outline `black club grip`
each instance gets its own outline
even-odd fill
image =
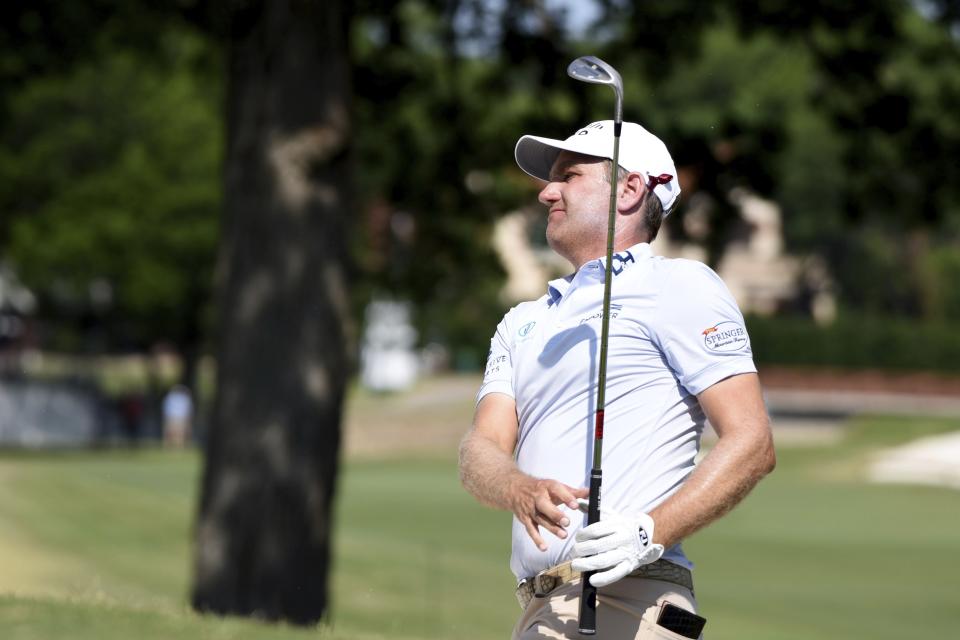
[[[586,572],[581,575],[582,585],[582,592],[580,604],[578,629],[581,635],[596,635],[597,605],[597,589],[588,581],[594,572]],[[600,492],[602,477],[602,471],[596,468],[591,470],[589,502],[587,525],[600,521]]]

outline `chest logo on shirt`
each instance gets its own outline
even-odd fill
[[[635,263],[635,260],[630,251],[625,251],[613,255],[611,262],[611,270],[614,276],[619,275],[624,269],[627,263]]]
[[[578,324],[583,324],[591,320],[602,319],[603,315],[602,310],[588,316],[581,318]],[[610,318],[613,319],[617,318],[621,310],[623,305],[611,303],[610,306]]]
[[[520,327],[518,331],[518,336],[522,338],[527,337],[536,325],[536,321],[527,323]]]
[[[744,328],[738,323],[731,321],[723,321],[711,327],[706,328],[702,333],[704,337],[704,344],[707,349],[712,351],[723,352],[737,351],[745,347],[747,343],[747,334]]]

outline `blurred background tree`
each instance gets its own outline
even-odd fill
[[[42,339],[47,349],[93,353],[148,350],[159,341],[174,344],[184,357],[183,380],[194,389],[196,365],[210,327],[213,258],[218,236],[222,134],[220,58],[216,47],[205,34],[170,15],[162,20],[145,5],[139,13],[128,3],[99,2],[64,12],[58,3],[15,3],[5,6],[0,73],[2,125],[0,129],[0,255],[14,265],[24,282],[37,293],[45,328]]]
[[[351,168],[348,160],[352,128],[346,2],[253,1],[221,4],[219,28],[226,42],[227,114],[224,212],[218,262],[217,386],[206,450],[197,529],[192,605],[198,610],[307,624],[318,622],[327,607],[332,507],[337,471],[350,330],[345,233],[351,210]]]

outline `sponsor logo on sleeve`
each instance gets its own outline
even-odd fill
[[[528,336],[535,326],[537,322],[529,322],[520,327],[518,331],[518,337],[524,338]]]
[[[723,321],[702,331],[704,341],[704,345],[709,351],[724,352],[736,351],[745,348],[748,340],[746,330],[738,323],[731,321]]]
[[[501,355],[495,356],[491,354],[487,361],[484,375],[485,377],[499,372],[503,364],[507,362],[509,356],[505,355]]]

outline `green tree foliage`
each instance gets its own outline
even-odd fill
[[[924,280],[946,267],[931,268],[929,255],[960,253],[960,201],[958,120],[952,114],[960,100],[960,55],[956,3],[889,0],[863,5],[830,0],[807,3],[765,0],[710,3],[683,2],[664,4],[636,0],[630,3],[604,2],[604,22],[621,26],[605,44],[605,54],[621,69],[628,87],[627,115],[641,119],[669,140],[679,163],[695,177],[695,188],[715,204],[710,251],[715,259],[738,229],[734,211],[725,201],[731,187],[742,184],[780,202],[790,249],[818,253],[826,258],[837,281],[842,307],[917,317],[932,317],[952,308]],[[683,210],[671,220],[672,229],[682,235]]]
[[[355,75],[359,207],[367,212],[365,232],[355,253],[368,285],[360,296],[366,300],[371,289],[413,299],[418,308],[423,339],[443,342],[458,348],[460,364],[479,365],[505,303],[498,296],[503,276],[490,244],[491,225],[501,214],[536,202],[537,186],[512,163],[513,144],[522,133],[532,131],[565,136],[578,118],[579,105],[563,72],[570,48],[558,12],[535,3],[439,2],[409,0],[399,3],[366,3],[354,24],[353,52]]]
[[[574,24],[572,9],[545,2],[492,3],[481,0],[365,0],[351,5],[351,44],[358,232],[351,240],[357,271],[352,289],[359,308],[374,290],[412,299],[419,305],[424,339],[468,346],[475,362],[504,306],[497,294],[502,277],[488,240],[492,224],[500,214],[535,202],[537,187],[513,166],[512,145],[523,132],[565,137],[576,124],[609,116],[612,101],[594,88],[567,80],[564,65],[577,54],[596,53],[618,66],[626,82],[626,116],[648,125],[668,141],[690,184],[685,202],[696,192],[713,203],[713,231],[708,243],[714,260],[741,229],[728,197],[731,188],[743,184],[782,204],[789,249],[824,255],[835,274],[844,306],[912,316],[953,315],[952,306],[924,281],[950,261],[925,257],[960,251],[960,130],[953,112],[960,99],[956,3],[940,0],[918,3],[895,0],[856,5],[833,0],[804,3],[770,0],[707,3],[598,0],[597,24]],[[0,244],[50,300],[81,296],[93,277],[114,284],[117,314],[139,319],[134,335],[156,337],[157,304],[184,309],[181,273],[209,270],[214,218],[184,211],[216,209],[221,116],[217,111],[220,65],[213,39],[229,33],[220,4],[97,1],[66,10],[60,3],[12,4],[0,34],[0,82],[4,86],[0,198]],[[192,237],[119,250],[117,227],[176,230]],[[200,27],[196,55],[174,54],[169,33],[195,33],[185,19]],[[149,264],[152,254],[199,255],[204,242],[207,263]],[[189,162],[206,162],[184,178],[174,178],[167,152]],[[78,216],[117,220],[105,234],[88,220],[83,232],[69,229]],[[137,203],[153,212],[132,216],[122,193],[153,193]],[[668,222],[682,238],[684,207]],[[95,80],[105,98],[94,108],[95,90],[79,86]],[[99,117],[98,135],[77,131]],[[203,223],[186,228],[175,221],[186,217]],[[41,235],[57,244],[37,248]],[[164,106],[148,113],[142,101]],[[141,235],[164,238],[159,230]]]
[[[41,295],[46,314],[76,322],[81,316],[104,324],[114,343],[145,346],[156,339],[195,340],[211,287],[211,270],[217,235],[220,194],[219,175],[222,150],[219,79],[203,70],[211,44],[187,30],[168,30],[151,55],[123,48],[25,81],[5,106],[9,115],[3,127],[4,146],[0,149],[0,201],[8,227],[5,252],[25,281]],[[100,287],[100,297],[90,295],[91,284]]]
[[[960,253],[960,165],[955,161],[960,150],[960,129],[952,113],[960,102],[960,43],[946,28],[916,12],[902,8],[891,16],[887,41],[868,31],[855,38],[832,34],[840,53],[832,56],[821,51],[817,54],[834,63],[820,65],[834,71],[829,93],[838,94],[825,104],[843,146],[845,238],[828,237],[827,253],[851,307],[903,315],[935,317],[952,307],[943,299],[933,299],[927,279],[932,273],[924,267],[931,253]],[[865,79],[855,82],[844,68],[842,53],[859,45],[870,52],[875,64]]]

